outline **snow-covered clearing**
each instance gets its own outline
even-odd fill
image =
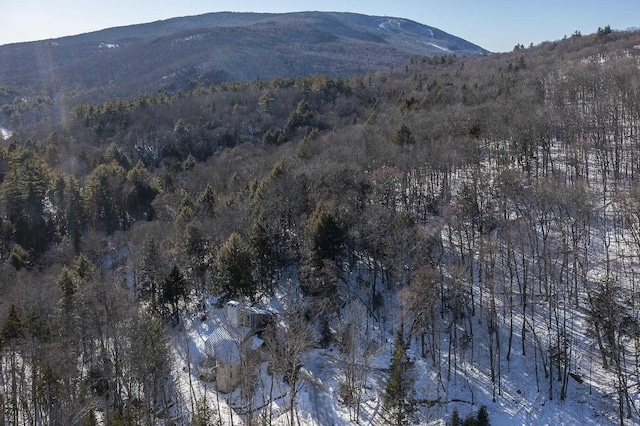
[[[449,49],[436,45],[438,44],[425,42],[426,45],[431,46],[444,51],[450,51]]]

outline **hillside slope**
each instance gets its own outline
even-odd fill
[[[478,46],[434,28],[401,18],[379,17],[345,13],[305,12],[284,14],[216,13],[104,30],[75,36],[49,40],[0,46],[0,84],[20,89],[29,88],[51,95],[64,88],[87,92],[105,89],[112,95],[131,96],[159,89],[174,89],[233,80],[270,79],[275,76],[292,77],[313,74],[328,74],[334,76],[348,76],[405,64],[410,58],[454,53],[458,55],[478,55],[489,53]]]
[[[342,78],[321,75],[200,87],[171,95],[163,92],[74,106],[66,113],[67,121],[10,128],[11,135],[0,147],[0,396],[0,413],[6,413],[7,424],[26,424],[37,414],[44,424],[187,424],[216,416],[248,424],[443,424],[455,416],[477,415],[485,405],[492,424],[640,425],[640,308],[638,267],[640,263],[640,32],[600,32],[505,53],[478,57],[424,57],[378,73]],[[270,315],[258,341],[241,330],[232,300],[242,302],[251,316]],[[225,376],[220,387],[219,370],[238,380],[232,393]],[[40,114],[37,106],[14,113]],[[226,323],[226,338],[218,331]]]

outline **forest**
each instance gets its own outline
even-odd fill
[[[162,91],[93,103],[63,105],[45,94],[20,98],[11,87],[0,87],[0,124],[12,133],[0,147],[0,425],[109,425],[306,424],[323,422],[306,411],[318,362],[331,357],[336,382],[335,403],[345,424],[476,424],[501,423],[514,399],[560,412],[580,395],[591,395],[586,424],[640,424],[640,113],[640,31],[612,31],[607,27],[587,36],[577,32],[560,40],[479,57],[436,56],[413,59],[404,66],[350,77],[314,76],[230,82],[171,93]],[[224,396],[208,384],[210,399],[195,392],[195,358],[178,369],[176,341],[230,300],[277,308],[277,320],[257,356],[240,356],[242,374],[237,391]],[[521,396],[523,359],[535,395]]]

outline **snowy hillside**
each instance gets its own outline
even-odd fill
[[[175,92],[160,91],[93,104],[53,99],[44,85],[36,96],[17,96],[12,89],[0,88],[9,139],[0,145],[0,425],[350,425],[640,425],[640,70],[640,32],[618,32],[606,27],[587,37],[577,33],[568,38],[497,55],[416,57],[398,67],[348,77],[324,75],[215,84],[187,77],[194,89]],[[348,35],[361,47],[386,35],[407,46],[415,41],[409,20],[368,18],[351,24],[309,13],[304,21],[316,30],[296,33],[297,41],[324,44]],[[166,34],[153,46],[207,44],[206,33],[185,31],[176,37]],[[127,41],[103,37],[90,42],[100,57],[126,52]],[[423,41],[451,49],[434,29],[426,28]],[[58,122],[46,113],[55,108],[64,118]]]
[[[399,332],[406,347],[406,405],[403,421],[421,424],[439,424],[450,419],[455,409],[463,419],[486,405],[492,425],[585,424],[640,424],[638,333],[637,277],[639,228],[636,189],[621,177],[633,168],[631,154],[636,149],[631,139],[606,134],[619,145],[601,150],[600,145],[574,145],[554,137],[534,149],[528,159],[511,156],[511,163],[498,163],[502,144],[480,144],[480,163],[455,170],[450,178],[452,195],[441,208],[442,215],[429,213],[413,226],[412,234],[395,235],[397,265],[383,265],[361,253],[339,263],[334,298],[339,310],[314,324],[316,341],[301,357],[301,388],[295,403],[297,417],[302,424],[383,424],[399,415],[385,404]],[[408,182],[394,184],[392,198],[402,204],[403,193],[426,197],[443,189],[426,178],[433,170],[410,170]],[[287,384],[278,379],[277,386],[283,397],[276,402],[258,398],[259,416],[269,413],[277,424],[287,424],[291,403]],[[299,275],[294,274],[278,284],[273,302],[283,316],[282,301],[290,298],[285,293],[304,293]],[[313,296],[304,298],[309,317],[316,314]],[[241,406],[237,394],[228,397],[232,408]],[[417,249],[421,252],[416,263],[405,256]],[[622,133],[629,134],[634,124],[622,121]],[[416,210],[416,205],[401,204],[400,209]],[[615,163],[612,159],[620,154],[625,158]],[[610,173],[614,163],[620,174]]]

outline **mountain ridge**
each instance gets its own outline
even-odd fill
[[[413,57],[452,54],[462,56],[488,54],[481,47],[432,27],[403,18],[381,17],[339,12],[298,12],[285,14],[220,12],[105,29],[83,34],[33,42],[17,43],[0,46],[0,85],[55,93],[68,88],[81,92],[107,91],[111,96],[133,96],[150,91],[188,89],[191,84],[214,84],[234,80],[270,79],[275,76],[296,77],[312,74],[326,74],[345,77],[405,64]]]

